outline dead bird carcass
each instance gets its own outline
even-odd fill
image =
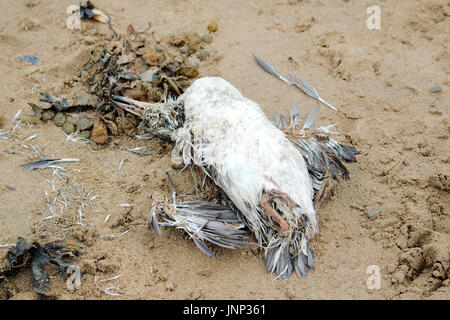
[[[153,229],[159,232],[156,212],[158,208],[165,216],[166,222],[158,223],[184,229],[192,237],[199,248],[208,255],[214,256],[206,245],[205,240],[229,248],[237,247],[245,241],[237,226],[240,221],[253,232],[260,245],[265,248],[266,269],[271,272],[276,271],[278,277],[289,277],[294,269],[300,277],[304,277],[309,269],[314,267],[314,257],[309,244],[310,239],[318,232],[318,219],[314,204],[326,191],[323,182],[327,176],[348,178],[348,172],[342,162],[354,162],[357,152],[354,148],[339,143],[332,139],[333,132],[327,127],[314,128],[314,120],[317,115],[318,108],[308,117],[301,127],[297,109],[291,110],[291,123],[278,119],[276,126],[268,120],[258,104],[246,98],[230,83],[220,77],[205,77],[197,80],[181,95],[175,100],[169,100],[164,103],[146,103],[119,96],[114,97],[115,104],[147,120],[151,132],[176,142],[171,155],[174,161],[182,161],[185,166],[194,165],[200,167],[220,190],[227,207],[200,201],[178,203],[174,193],[173,205],[156,198],[151,214],[151,224]]]

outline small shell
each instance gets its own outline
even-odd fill
[[[92,18],[95,20],[102,23],[106,24],[109,22],[109,18],[107,14],[101,10],[96,8],[95,8],[91,11],[96,15]]]

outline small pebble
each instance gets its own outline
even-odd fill
[[[188,44],[188,50],[194,52],[196,52],[198,49],[200,42],[198,39],[194,39],[196,40],[189,41]]]
[[[194,66],[182,66],[179,71],[180,74],[189,78],[195,78],[197,75],[198,77],[199,71]]]
[[[377,207],[373,206],[368,206],[370,207],[364,207],[364,211],[368,218],[373,220],[377,218],[377,216],[381,213],[381,209]]]
[[[63,124],[62,129],[66,134],[70,134],[74,132],[75,131],[75,127],[74,123],[67,121]]]
[[[185,42],[184,39],[176,35],[172,35],[169,39],[169,44],[173,46],[180,46],[184,45]]]
[[[84,131],[81,131],[79,134],[80,137],[87,139],[89,139],[91,135],[91,132],[88,130]]]
[[[54,124],[58,126],[62,126],[66,121],[66,115],[64,113],[60,112],[57,112],[53,120]]]
[[[42,116],[41,114],[41,119],[44,121],[50,120],[54,118],[55,114],[55,111],[50,109],[51,110],[47,110],[43,111]]]
[[[94,106],[95,104],[95,102],[93,98],[89,94],[83,93],[81,93],[77,95],[74,100],[74,105],[81,106]]]
[[[84,118],[81,118],[77,120],[76,125],[78,130],[82,131],[90,129],[93,127],[93,123],[88,119]]]
[[[197,53],[197,57],[198,57],[200,61],[203,61],[209,58],[210,57],[210,53],[208,51],[202,50]]]
[[[212,32],[216,32],[218,29],[218,24],[214,19],[212,20],[211,20],[207,27],[208,31]]]
[[[182,56],[178,55],[176,56],[172,59],[176,62],[180,64],[184,62],[184,58]]]
[[[92,139],[95,143],[100,144],[104,144],[106,143],[108,139],[107,130],[106,126],[102,120],[99,119],[98,118],[94,124],[92,131]]]
[[[442,88],[438,85],[434,85],[436,86],[433,86],[427,90],[431,93],[437,93],[442,91]]]
[[[184,34],[184,37],[186,41],[191,41],[193,38],[194,40],[200,38],[199,34],[195,32],[188,32]]]
[[[213,38],[211,35],[207,34],[206,34],[202,36],[201,39],[203,42],[208,44],[212,42]]]

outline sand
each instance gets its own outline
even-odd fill
[[[449,299],[449,133],[450,71],[449,36],[449,1],[378,1],[381,11],[381,29],[369,30],[366,25],[367,9],[374,1],[174,1],[116,1],[97,0],[93,3],[113,16],[113,28],[124,34],[129,23],[141,31],[150,21],[156,36],[162,38],[188,31],[206,34],[209,21],[215,18],[219,28],[210,47],[213,56],[200,68],[200,76],[217,75],[227,79],[246,96],[259,103],[271,120],[275,111],[286,114],[295,101],[303,117],[315,107],[315,102],[295,88],[287,86],[258,67],[251,58],[254,53],[274,65],[281,74],[293,73],[314,85],[323,98],[339,108],[339,113],[322,107],[318,120],[321,125],[335,123],[342,140],[361,150],[357,163],[348,166],[352,179],[339,182],[332,197],[319,210],[320,231],[311,244],[316,257],[316,268],[303,280],[294,275],[289,279],[277,280],[265,271],[261,253],[250,249],[228,250],[213,247],[218,259],[207,258],[181,231],[165,229],[159,237],[142,224],[152,204],[150,196],[154,191],[169,195],[169,186],[164,172],[171,168],[170,144],[162,145],[155,140],[143,141],[125,136],[113,137],[106,147],[94,153],[85,144],[69,141],[54,123],[21,124],[13,139],[0,139],[0,244],[14,243],[19,236],[44,243],[60,238],[83,244],[85,251],[71,260],[83,270],[81,289],[72,292],[67,289],[56,269],[50,268],[50,291],[57,299]],[[91,46],[111,33],[106,25],[83,21],[81,30],[68,30],[66,9],[73,1],[4,1],[0,2],[0,82],[0,115],[4,120],[0,130],[9,130],[16,112],[30,113],[27,103],[38,101],[39,92],[67,93],[71,88],[64,84],[75,76],[87,60]],[[50,169],[29,171],[18,165],[37,159],[35,153],[24,148],[22,144],[43,148],[46,156],[79,158],[81,162],[65,164],[64,175],[93,195],[102,196],[89,202],[80,226],[75,208],[66,209],[64,217],[42,220],[50,215],[45,202],[45,190],[53,200],[52,180],[56,190],[65,184]],[[24,271],[0,285],[0,299],[35,299],[29,271]],[[182,172],[170,171],[178,193],[196,192],[190,170]],[[93,282],[96,275],[101,279],[122,275],[115,280],[100,283],[102,287],[118,285],[121,296],[110,296],[99,290]],[[379,289],[370,289],[367,284],[369,266],[377,266],[381,280]],[[147,146],[154,155],[145,158],[122,149]],[[34,67],[19,60],[20,55],[36,55],[40,61]],[[21,141],[32,134],[40,134],[36,139]],[[8,248],[0,248],[0,256],[4,256]],[[118,163],[127,158],[120,171]],[[120,207],[124,203],[135,204],[131,207]],[[11,154],[17,147],[23,152]],[[436,85],[440,90],[429,92]]]

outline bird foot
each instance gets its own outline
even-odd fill
[[[280,199],[285,200],[290,210],[294,210],[293,209],[295,205],[293,201],[287,194],[282,192],[278,190],[273,189],[263,195],[260,202],[261,207],[277,222],[281,229],[281,235],[286,233],[289,231],[290,227],[288,223],[272,206],[272,201],[277,198]]]

